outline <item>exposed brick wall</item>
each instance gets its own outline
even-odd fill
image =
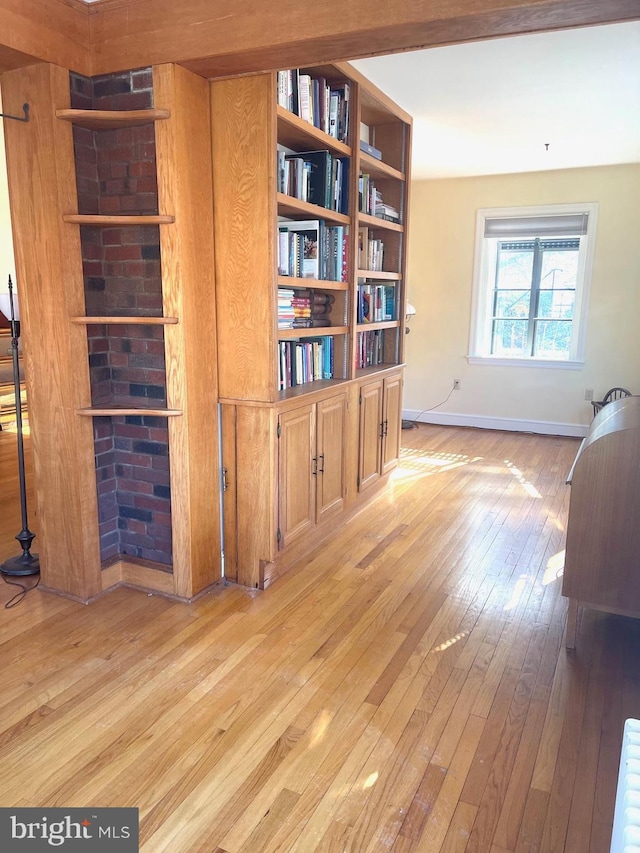
[[[171,519],[167,418],[144,416],[94,418],[94,432],[102,561],[124,554],[172,564]],[[159,226],[131,227],[81,227],[86,314],[90,316],[162,316],[162,310]],[[79,213],[152,214],[158,213],[154,125],[148,124],[139,127],[95,131],[73,126]],[[125,324],[88,326],[88,339],[92,405],[166,408],[166,391],[163,326]],[[71,74],[71,105],[79,109],[144,109],[153,107],[152,75],[150,68],[90,79]]]

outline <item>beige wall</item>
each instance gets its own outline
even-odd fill
[[[433,412],[421,415],[420,420],[513,428],[532,428],[536,431],[582,434],[592,415],[591,405],[585,401],[585,389],[592,388],[596,400],[611,386],[621,385],[640,395],[640,164],[562,171],[414,182],[412,188],[408,270],[408,297],[417,309],[407,341],[407,367],[403,407],[406,415],[412,417],[446,399],[455,378],[460,380],[462,390],[453,392],[448,401]],[[469,365],[467,361],[472,287],[476,212],[478,208],[585,202],[599,203],[598,226],[586,337],[585,366],[579,370],[528,368]]]
[[[7,292],[7,283],[8,275],[11,274],[13,283],[16,282],[14,257],[9,209],[4,140],[4,133],[2,123],[0,120],[0,292]],[[2,103],[0,97],[0,113],[2,110]]]

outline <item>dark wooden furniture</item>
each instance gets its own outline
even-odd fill
[[[566,639],[567,648],[575,648],[578,612],[583,606],[634,617],[640,616],[640,525],[637,520],[640,503],[640,396],[628,396],[611,402],[597,414],[578,452],[567,481],[572,486],[568,521],[565,564],[562,592],[570,600]]]

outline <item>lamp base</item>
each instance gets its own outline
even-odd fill
[[[38,555],[33,555],[29,553],[24,553],[20,555],[9,559],[0,564],[0,573],[13,577],[20,577],[34,575],[40,573],[40,564]]]

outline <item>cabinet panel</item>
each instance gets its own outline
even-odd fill
[[[400,445],[402,387],[402,376],[395,376],[384,379],[384,398],[382,458],[381,470],[383,475],[398,465]]]
[[[379,379],[362,386],[360,396],[360,436],[359,459],[359,492],[363,491],[379,479],[380,475],[380,442],[383,408],[383,380]]]
[[[314,454],[315,446],[315,406],[309,405],[281,414],[279,420],[280,433],[279,444],[279,510],[280,548],[315,525],[316,475],[313,468],[318,464]]]
[[[318,522],[334,512],[339,512],[343,509],[345,492],[345,475],[344,456],[346,421],[346,396],[345,394],[317,403],[317,457],[318,461],[317,492],[317,518]]]

